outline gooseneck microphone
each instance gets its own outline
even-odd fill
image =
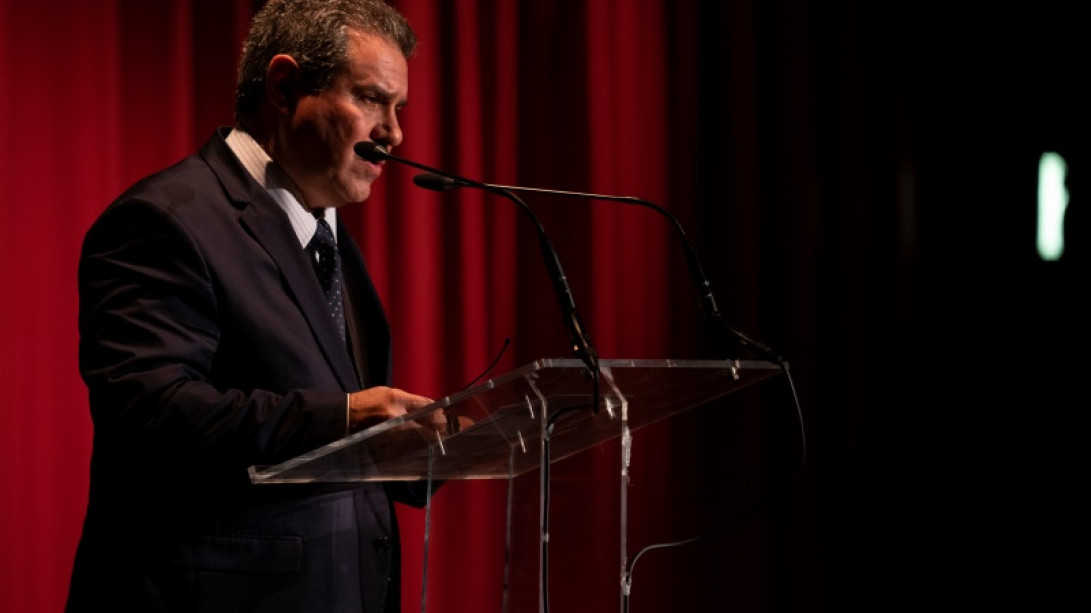
[[[527,204],[505,188],[486,184],[423,165],[419,163],[390,154],[385,147],[373,141],[362,141],[354,144],[354,152],[360,157],[373,163],[388,160],[407,165],[458,182],[459,186],[473,187],[502,196],[517,204],[535,225],[544,262],[553,282],[555,293],[563,313],[565,325],[569,334],[571,345],[576,355],[582,360],[589,370],[595,387],[594,410],[598,411],[598,385],[599,363],[597,353],[590,341],[580,316],[558,256],[552,244],[548,238],[544,227],[537,216]]]
[[[783,358],[768,346],[752,339],[727,325],[718,308],[709,280],[706,276],[695,249],[689,240],[679,220],[666,209],[648,200],[630,196],[621,196],[528,187],[487,184],[474,185],[448,175],[427,173],[415,175],[412,181],[419,186],[436,191],[444,191],[467,187],[477,187],[515,192],[525,192],[618,202],[637,205],[652,209],[669,220],[680,238],[683,245],[690,274],[699,294],[701,307],[715,328],[716,345],[727,353],[729,345],[739,346],[757,356],[778,364],[783,363]]]

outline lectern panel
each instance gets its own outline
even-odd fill
[[[249,469],[253,483],[343,482],[410,480],[505,479],[537,469],[541,461],[541,447],[547,427],[553,427],[549,436],[549,462],[555,462],[621,435],[625,424],[632,431],[716,399],[741,388],[781,372],[779,364],[762,361],[601,360],[597,390],[586,366],[577,359],[542,359],[441,400],[417,412],[379,424],[275,466],[256,466]],[[443,433],[425,426],[437,410],[446,415],[447,429]]]

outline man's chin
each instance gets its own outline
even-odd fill
[[[370,196],[372,192],[370,182],[366,183],[357,183],[351,186],[352,188],[345,193],[345,204],[365,202]]]

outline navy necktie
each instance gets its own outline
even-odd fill
[[[324,217],[324,209],[315,213],[317,220],[317,227],[314,235],[307,247],[307,251],[312,255],[316,272],[321,285],[326,295],[329,312],[334,321],[342,340],[345,340],[345,321],[343,301],[340,258],[335,240],[331,229]]]

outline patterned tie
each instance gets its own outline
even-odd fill
[[[307,247],[308,252],[314,257],[314,266],[321,285],[326,295],[329,312],[335,323],[342,339],[345,340],[345,319],[342,292],[341,267],[339,254],[331,228],[325,218],[324,210],[319,210],[314,213],[317,220],[317,227],[314,235]]]

